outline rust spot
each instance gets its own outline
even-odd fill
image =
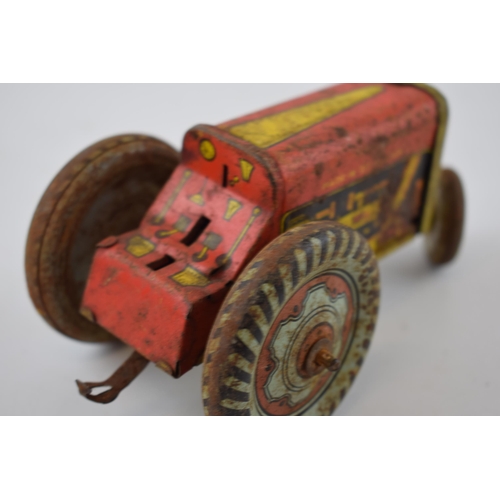
[[[147,318],[149,312],[147,308],[142,308],[138,311],[137,316],[139,321]]]
[[[82,382],[78,380],[76,382],[81,395],[94,402],[105,404],[112,402],[119,394],[127,386],[142,372],[149,362],[149,361],[135,350],[128,359],[106,380],[102,382]],[[92,395],[92,389],[109,387],[109,389],[97,395]]]
[[[323,173],[324,169],[324,164],[322,163],[318,163],[314,165],[314,171],[316,176],[320,178]]]

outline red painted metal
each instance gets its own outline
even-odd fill
[[[117,236],[115,244],[97,247],[81,306],[92,313],[96,322],[175,377],[182,375],[201,361],[211,327],[229,287],[250,260],[282,231],[307,220],[336,219],[359,226],[379,254],[394,247],[418,231],[439,116],[436,101],[426,92],[413,86],[348,84],[334,87],[214,127],[201,125],[186,132],[180,163],[136,230]],[[270,144],[254,135],[256,129],[277,132]],[[350,104],[342,97],[363,89],[368,94]],[[410,178],[406,173],[412,169],[416,173]]]

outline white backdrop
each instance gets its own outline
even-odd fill
[[[0,339],[0,415],[202,415],[200,366],[176,381],[152,365],[110,405],[100,406],[79,397],[74,380],[104,380],[129,355],[128,347],[81,344],[54,331],[38,316],[27,295],[23,265],[25,240],[31,217],[42,193],[57,171],[81,149],[107,136],[133,131],[157,136],[179,148],[184,131],[196,123],[215,124],[319,88],[322,84],[208,85],[0,85],[0,213],[3,238],[0,289],[1,334]],[[500,328],[499,324],[500,242],[500,169],[497,148],[500,131],[500,85],[437,84],[449,101],[451,116],[444,152],[444,164],[453,166],[461,176],[466,188],[467,212],[465,238],[459,258],[450,265],[436,271],[427,265],[421,237],[381,262],[382,286],[381,309],[375,337],[360,375],[335,415],[500,415]]]

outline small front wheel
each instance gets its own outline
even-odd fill
[[[366,240],[357,232],[334,222],[325,221],[302,225],[281,235],[259,253],[238,278],[227,297],[211,331],[205,355],[203,393],[205,412],[209,415],[328,415],[337,407],[359,371],[367,351],[374,329],[379,305],[379,275],[377,261]]]

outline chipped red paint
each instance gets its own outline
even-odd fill
[[[279,114],[370,86],[349,84],[330,88],[215,127],[202,125],[186,132],[180,163],[136,230],[117,236],[117,242],[109,247],[104,243],[97,248],[82,303],[84,309],[91,312],[96,322],[174,376],[179,376],[201,362],[210,330],[229,287],[249,261],[282,231],[293,226],[289,214],[296,215],[295,223],[326,219],[340,220],[344,224],[360,225],[376,252],[381,253],[400,244],[418,231],[439,117],[436,101],[427,92],[412,86],[382,84],[375,94],[326,117],[316,110],[310,115],[323,117],[278,141],[264,148],[244,139],[239,126],[271,116],[283,121]],[[293,116],[285,126],[296,127]]]

